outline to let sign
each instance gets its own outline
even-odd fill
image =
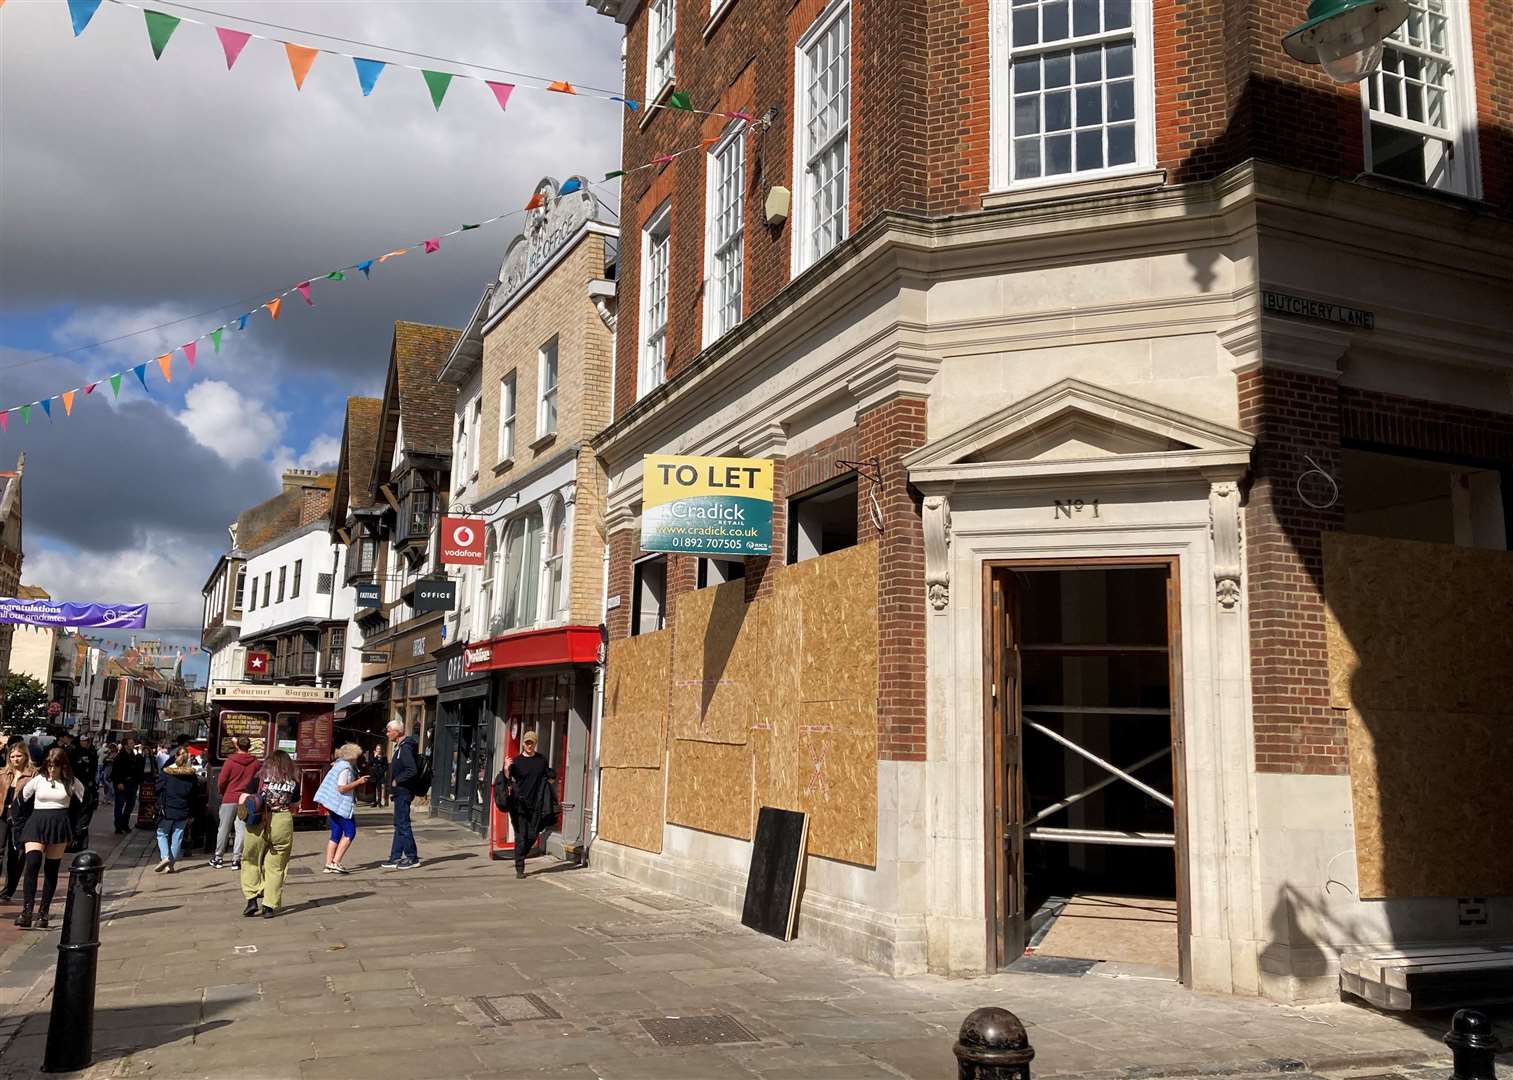
[[[414,606],[416,612],[441,611],[455,611],[456,601],[456,583],[449,580],[422,580],[416,584]]]
[[[770,555],[772,535],[773,467],[771,459],[760,459],[649,455],[643,461],[642,550],[731,557]]]
[[[485,540],[486,524],[478,519],[444,516],[441,521],[440,561],[442,565],[483,565],[485,560]]]

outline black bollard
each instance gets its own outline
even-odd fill
[[[103,862],[96,852],[86,851],[76,856],[71,864],[69,885],[60,942],[52,1005],[43,1062],[43,1072],[64,1072],[81,1070],[91,1063],[99,940],[99,924]]]
[[[1475,1010],[1461,1009],[1453,1015],[1450,1031],[1442,1038],[1453,1054],[1453,1071],[1451,1080],[1495,1080],[1494,1057],[1502,1048],[1500,1040],[1493,1032],[1491,1023],[1486,1015]]]
[[[984,1007],[971,1012],[962,1023],[958,1040],[953,1049],[958,1062],[958,1080],[1030,1080],[1030,1063],[1036,1053],[1030,1045],[1023,1025],[1013,1013],[996,1007]]]

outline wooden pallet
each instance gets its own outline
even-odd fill
[[[1340,961],[1340,989],[1378,1007],[1393,1010],[1418,1010],[1513,1003],[1513,943],[1471,946],[1431,946],[1397,949],[1353,949],[1342,953]]]

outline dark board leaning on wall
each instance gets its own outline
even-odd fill
[[[743,925],[785,941],[793,938],[802,868],[807,846],[808,814],[764,806],[759,811],[742,917]]]

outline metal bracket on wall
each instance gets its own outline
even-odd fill
[[[864,477],[870,481],[872,485],[868,495],[873,523],[879,534],[884,531],[883,517],[877,493],[884,483],[880,459],[875,457],[869,461],[855,461],[843,459],[836,462],[837,470],[854,472],[858,477]]]

